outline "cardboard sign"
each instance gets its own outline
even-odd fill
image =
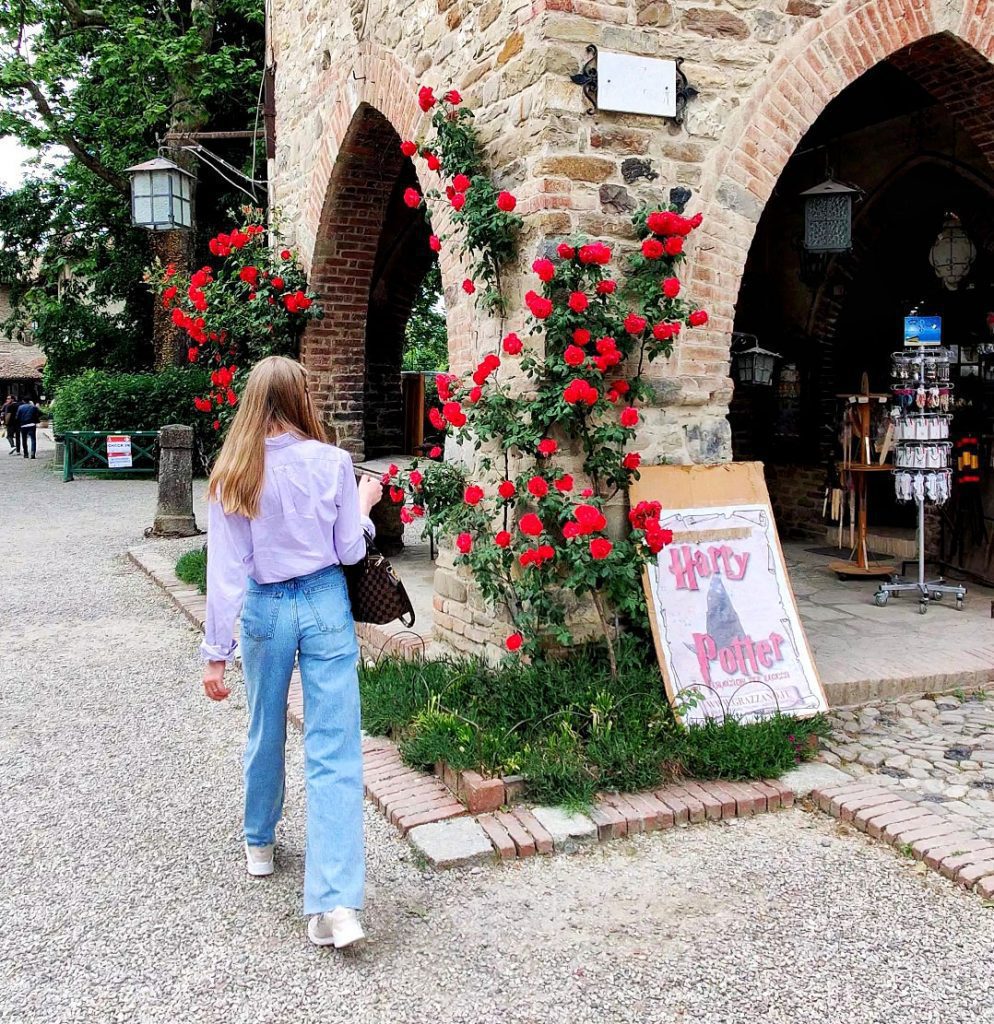
[[[685,724],[732,716],[747,722],[781,713],[806,716],[828,709],[786,571],[760,463],[739,463],[711,467],[650,467],[632,488],[631,501],[658,501],[662,505],[661,526],[673,531],[673,540],[647,568],[644,580],[656,650],[669,699]]]
[[[132,448],[130,436],[116,435],[108,435],[107,440],[107,461],[109,469],[121,469],[132,468]]]

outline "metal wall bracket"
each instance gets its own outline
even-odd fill
[[[597,46],[590,43],[585,49],[588,57],[580,73],[571,76],[571,82],[582,87],[583,96],[589,104],[586,114],[592,115],[597,111]]]
[[[698,90],[690,84],[685,73],[681,68],[685,58],[677,58],[675,62],[676,66],[676,113],[672,119],[675,124],[682,125],[684,121],[687,103],[698,95]]]

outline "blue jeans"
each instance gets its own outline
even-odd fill
[[[241,620],[241,648],[250,718],[244,761],[245,787],[245,838],[249,845],[271,845],[284,806],[286,717],[289,682],[298,651],[303,692],[307,814],[304,896],[304,914],[317,914],[340,906],[361,909],[364,889],[363,788],[357,661],[359,653],[344,575],[338,565],[301,577],[272,584],[249,582]]]

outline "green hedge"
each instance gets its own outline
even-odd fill
[[[198,471],[205,471],[219,446],[218,433],[213,430],[210,417],[196,411],[192,402],[196,396],[206,394],[209,388],[209,372],[197,367],[175,367],[156,373],[117,373],[100,370],[90,370],[61,382],[53,403],[56,432],[70,430],[121,431],[157,430],[168,424],[183,424],[193,426],[195,431],[195,452]]]

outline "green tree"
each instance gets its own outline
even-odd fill
[[[444,305],[442,301],[442,286],[439,265],[434,260],[424,278],[405,330],[405,346],[403,356],[403,369],[410,371],[442,371],[448,369],[448,345]]]
[[[262,0],[94,0],[92,8],[71,0],[23,0],[0,6],[0,135],[13,136],[36,154],[35,164],[24,186],[0,197],[0,275],[12,280],[15,316],[34,323],[37,338],[60,374],[87,366],[144,367],[154,358],[159,367],[177,360],[182,339],[141,281],[141,270],[155,257],[187,267],[201,257],[193,232],[148,233],[131,227],[126,167],[150,157],[165,134],[254,128],[262,62],[264,14]],[[241,202],[218,180],[201,175],[197,195],[198,222],[205,238],[221,227],[229,208]],[[218,145],[229,160],[245,159],[248,147],[245,141]]]

